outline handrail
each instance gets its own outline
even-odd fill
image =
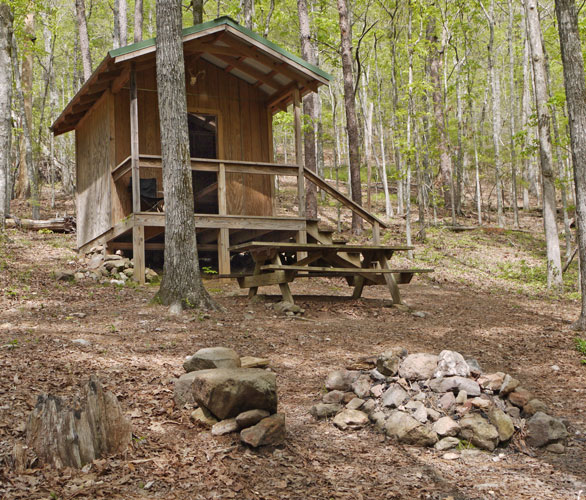
[[[378,224],[384,228],[388,228],[387,224],[377,217],[369,212],[342,193],[327,183],[324,179],[320,177],[314,172],[305,167],[304,168],[304,177],[325,191],[362,218],[373,225]]]

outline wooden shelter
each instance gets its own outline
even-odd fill
[[[307,231],[317,241],[317,223],[305,219],[305,179],[314,182],[373,224],[376,242],[381,221],[351,201],[304,167],[301,152],[301,97],[329,81],[330,75],[243,27],[227,16],[183,30],[188,116],[194,195],[194,213],[198,235],[198,249],[202,252],[217,252],[219,272],[224,275],[230,274],[229,247],[258,239],[285,241],[294,236],[299,243],[307,243]],[[145,250],[163,250],[165,223],[156,75],[155,40],[151,39],[109,52],[105,58],[51,127],[55,136],[75,129],[76,135],[77,210],[77,246],[82,252],[98,244],[106,244],[109,250],[132,250],[138,277],[144,277]],[[273,159],[272,115],[286,108],[293,103],[296,152],[296,165],[276,164]],[[274,175],[297,177],[298,211],[294,216],[275,216]]]

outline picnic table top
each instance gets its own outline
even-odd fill
[[[236,245],[229,247],[230,252],[238,252],[270,250],[298,252],[325,251],[356,253],[363,253],[381,251],[406,251],[415,249],[411,246],[372,245],[334,244],[303,243],[287,242],[274,242],[255,241]]]

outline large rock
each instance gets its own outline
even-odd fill
[[[433,431],[406,413],[401,411],[395,411],[390,414],[385,423],[385,430],[388,435],[395,438],[402,443],[420,446],[433,446],[438,440],[437,434]]]
[[[566,439],[568,435],[567,429],[561,420],[548,415],[539,411],[528,421],[527,428],[527,443],[534,447],[540,447],[545,446],[551,443],[560,441]]]
[[[412,354],[406,357],[402,362],[399,369],[399,375],[404,378],[410,380],[425,380],[431,378],[436,370],[439,358],[435,355],[424,353],[415,353],[417,354]]]
[[[209,348],[202,348],[184,362],[183,366],[186,372],[218,368],[239,368],[241,364],[240,358],[236,352],[232,349],[223,347],[213,347]]]
[[[450,437],[456,436],[460,430],[460,425],[449,416],[445,416],[437,420],[433,425],[433,430],[441,437],[447,436]]]
[[[349,429],[357,429],[363,427],[369,423],[369,419],[367,414],[361,411],[357,410],[346,409],[341,412],[337,414],[333,421],[334,425],[339,428],[343,430]]]
[[[174,381],[174,399],[176,407],[183,408],[187,404],[192,404],[196,402],[191,388],[196,372],[193,372],[184,374]]]
[[[352,385],[358,378],[361,373],[357,371],[341,370],[337,370],[330,373],[327,377],[325,384],[328,390],[333,390],[348,391],[352,390]]]
[[[432,380],[429,384],[429,386],[433,391],[441,393],[450,391],[455,392],[465,391],[467,395],[473,397],[480,396],[481,392],[479,384],[475,381],[471,379],[459,376],[455,376],[451,377],[445,377]]]
[[[492,407],[488,413],[488,418],[492,425],[494,425],[498,432],[500,442],[507,441],[513,436],[515,430],[514,425],[512,420],[510,416],[500,409],[496,407]]]
[[[192,389],[194,399],[201,405],[205,406],[219,419],[234,417],[245,411],[255,409],[266,410],[274,414],[277,409],[276,375],[263,369],[221,368],[193,372]]]
[[[480,415],[475,413],[476,414],[466,414],[460,421],[460,428],[461,426],[460,436],[479,448],[493,451],[497,445],[499,440],[499,434],[496,428]]]
[[[408,398],[408,394],[402,387],[397,384],[394,384],[383,394],[382,399],[383,406],[394,408],[396,408],[402,405],[406,402]]]
[[[285,415],[281,413],[277,413],[262,420],[257,424],[241,431],[240,436],[243,442],[253,447],[257,447],[267,445],[277,445],[284,441],[286,433],[285,422]]]
[[[462,355],[455,351],[445,350],[440,353],[436,370],[433,377],[440,377],[455,376],[468,377],[470,374],[470,370],[469,366]]]

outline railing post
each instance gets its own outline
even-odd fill
[[[140,182],[139,159],[139,139],[138,116],[138,104],[136,78],[136,72],[134,62],[131,67],[130,80],[130,122],[131,156],[132,188],[132,210],[135,215],[141,211],[140,203]],[[141,284],[145,284],[145,255],[144,226],[136,225],[136,221],[133,226],[133,244],[134,280]]]
[[[295,144],[296,162],[299,168],[298,177],[298,192],[299,214],[300,217],[305,218],[306,215],[305,198],[304,161],[302,156],[301,143],[301,102],[299,88],[294,88],[293,93],[294,127],[295,131]],[[306,230],[299,231],[297,239],[298,243],[307,243],[307,234]],[[302,259],[307,255],[303,252],[299,252],[297,258]]]
[[[229,238],[229,228],[220,228],[218,232],[218,265],[220,274],[230,274]],[[218,171],[218,210],[220,215],[227,215],[226,183],[226,171],[224,163],[220,163]]]
[[[375,245],[380,245],[380,225],[378,221],[374,221],[373,224],[373,241]]]

